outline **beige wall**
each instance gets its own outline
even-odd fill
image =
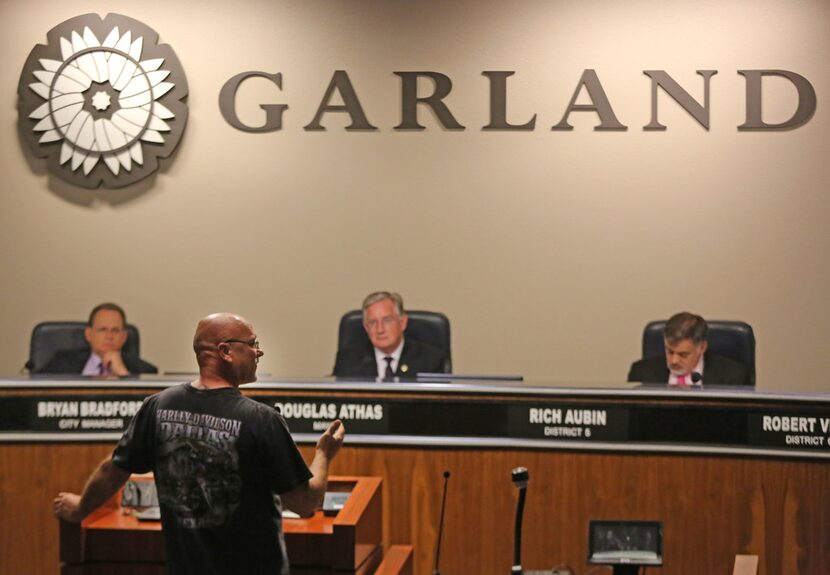
[[[828,230],[830,45],[830,4],[824,1],[543,1],[511,2],[295,1],[77,1],[3,0],[0,4],[0,108],[3,190],[0,232],[2,282],[0,371],[16,373],[27,357],[29,331],[40,320],[80,318],[99,300],[120,301],[143,332],[143,356],[169,371],[194,369],[188,342],[197,319],[214,310],[236,310],[253,320],[266,351],[261,367],[278,376],[313,376],[328,373],[334,359],[337,317],[373,289],[399,290],[410,307],[444,310],[452,320],[455,368],[460,373],[523,373],[527,378],[582,382],[622,380],[638,351],[643,323],[686,308],[712,318],[743,318],[757,329],[759,386],[830,390]],[[86,12],[123,13],[152,26],[175,49],[189,78],[189,125],[179,152],[153,180],[124,190],[82,191],[54,179],[22,146],[16,131],[16,88],[25,57],[53,25]],[[736,69],[784,68],[807,76],[819,96],[816,114],[806,126],[781,133],[742,133],[745,82]],[[467,131],[443,132],[427,112],[425,133],[393,132],[399,120],[400,83],[393,70],[433,70],[448,74],[455,86],[447,102]],[[284,73],[283,93],[260,83],[240,90],[240,115],[250,123],[260,120],[258,103],[289,103],[283,131],[259,136],[235,131],[218,114],[218,93],[223,83],[238,72],[256,69]],[[707,132],[665,95],[660,96],[660,117],[668,132],[643,132],[650,110],[648,69],[665,69],[698,99],[703,91],[696,69],[718,69],[711,86],[711,129]],[[327,132],[304,132],[335,69],[347,69],[376,133],[345,133],[343,117],[326,117]],[[574,132],[553,132],[585,68],[595,68],[626,133],[594,132],[595,114],[573,113]],[[482,70],[516,70],[510,81],[509,117],[518,124],[537,112],[537,130],[529,133],[482,133],[488,117],[488,85]],[[795,100],[785,84],[771,81],[764,102],[768,121],[782,121],[792,112]]]

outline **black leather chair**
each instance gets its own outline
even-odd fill
[[[756,378],[755,367],[755,337],[752,327],[747,323],[740,321],[707,320],[708,330],[708,352],[728,358],[747,366],[750,372],[750,380],[754,387]],[[663,330],[667,320],[657,320],[647,324],[644,330],[642,345],[642,356],[645,358],[665,355],[664,345]]]
[[[416,310],[406,311],[409,318],[405,335],[421,342],[436,346],[445,352],[447,360],[445,366],[444,373],[452,373],[452,365],[450,343],[450,322],[446,315],[439,312]],[[342,316],[339,324],[338,341],[338,350],[354,347],[362,347],[371,348],[372,344],[363,326],[362,310],[351,310]]]
[[[33,330],[30,341],[30,356],[25,367],[33,374],[40,373],[49,362],[55,353],[60,350],[90,350],[89,345],[84,336],[84,330],[88,324],[82,321],[50,321],[38,323]],[[127,324],[126,328],[128,335],[126,342],[122,350],[125,354],[136,357],[140,357],[140,339],[138,329],[133,324]]]

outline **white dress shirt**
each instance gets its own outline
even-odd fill
[[[102,358],[93,352],[90,356],[83,369],[80,375],[87,376],[94,376],[101,375]]]
[[[391,368],[393,373],[397,372],[398,365],[401,357],[404,344],[403,338],[395,350],[391,353],[386,353],[376,348],[374,348],[376,362],[378,373],[378,378],[383,379],[386,375],[386,367],[387,363],[385,359],[387,357],[392,357]]]

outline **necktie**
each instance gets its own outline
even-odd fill
[[[686,385],[686,377],[685,375],[681,375],[677,377],[677,384],[680,385]]]
[[[384,360],[386,364],[384,379],[387,380],[392,380],[394,377],[394,372],[392,366],[393,357],[389,356],[385,356]]]

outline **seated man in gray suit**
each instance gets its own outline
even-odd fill
[[[338,350],[333,374],[338,377],[363,378],[390,380],[397,378],[413,378],[419,373],[441,373],[445,371],[446,356],[442,350],[434,346],[404,336],[408,318],[404,310],[402,298],[399,294],[382,291],[373,293],[366,297],[362,305],[363,317],[363,325],[373,347],[355,347]]]
[[[749,370],[741,364],[730,359],[707,352],[708,327],[703,317],[687,312],[682,312],[670,317],[663,330],[665,353],[665,357],[660,356],[642,359],[632,364],[628,377],[628,382],[657,383],[666,383],[673,386],[699,385],[704,382],[717,385],[750,385],[750,377]]]
[[[102,303],[94,308],[90,314],[84,334],[91,349],[58,350],[40,373],[57,374],[76,374],[92,376],[125,376],[144,373],[158,373],[157,367],[137,357],[132,357],[122,353],[122,348],[127,341],[126,319],[124,309],[113,303]]]

